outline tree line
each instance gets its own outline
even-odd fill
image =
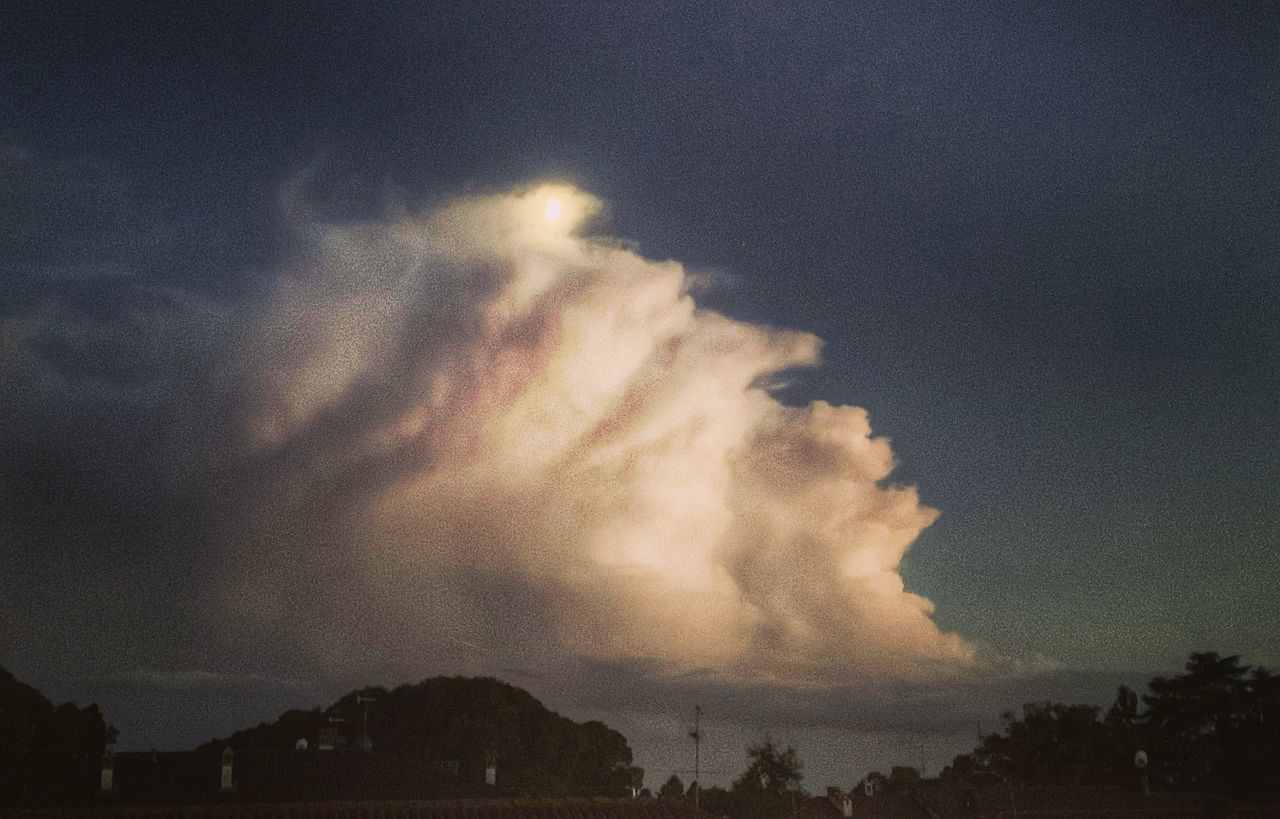
[[[632,752],[624,736],[598,720],[578,723],[551,711],[525,690],[491,678],[438,677],[390,689],[371,687],[348,693],[328,707],[288,711],[275,720],[207,742],[197,750],[295,750],[303,739],[312,750],[320,736],[327,733],[336,746],[357,749],[366,743],[371,752],[419,758],[439,772],[439,784],[459,793],[484,793],[487,767],[494,770],[496,787],[504,791],[540,795],[631,795],[643,780],[643,770],[632,765]]]
[[[237,751],[316,753],[323,743],[337,754],[367,752],[415,759],[433,787],[458,796],[500,793],[545,796],[631,796],[642,783],[643,771],[632,764],[633,754],[624,736],[599,721],[576,722],[549,710],[528,692],[491,678],[440,677],[390,689],[372,687],[350,692],[326,708],[291,709],[276,719],[202,744],[195,753],[218,754],[227,746]],[[70,703],[55,707],[47,698],[0,667],[0,805],[86,802],[96,798],[109,729],[95,704],[82,709]]]
[[[1239,656],[1192,652],[1181,675],[1151,678],[1143,695],[1122,684],[1107,711],[1093,705],[1038,702],[1023,705],[1020,717],[1009,711],[1002,715],[1003,730],[982,736],[976,749],[956,757],[934,782],[963,787],[991,785],[1038,786],[1092,786],[1198,792],[1248,800],[1280,799],[1280,677],[1263,667],[1243,665]],[[801,787],[803,765],[794,747],[783,748],[767,739],[748,748],[749,766],[728,788],[703,788],[698,799],[701,808],[738,819],[773,819],[790,815],[808,794]],[[855,785],[852,792],[908,792],[926,782],[916,768],[894,765],[888,775],[874,771]],[[696,782],[687,787],[674,775],[656,792],[657,799],[692,801]]]
[[[52,800],[77,801],[88,799],[95,791],[107,734],[107,727],[96,705],[80,708],[70,702],[56,706],[34,688],[19,681],[7,670],[0,666],[0,805]]]
[[[1141,787],[1144,775],[1150,788],[1212,793],[1247,799],[1275,797],[1280,787],[1280,677],[1263,667],[1243,666],[1238,655],[1224,657],[1215,652],[1191,653],[1182,674],[1150,679],[1146,695],[1121,685],[1113,703],[1104,714],[1097,706],[1041,702],[1024,705],[1020,718],[1006,712],[1002,718],[1004,732],[986,735],[972,752],[956,757],[940,778],[978,784],[1007,783],[1035,785],[1107,784],[1130,788]]]
[[[736,819],[773,819],[794,814],[801,801],[809,796],[801,786],[803,765],[796,750],[790,746],[783,748],[766,736],[763,741],[747,748],[749,765],[734,781],[730,789],[713,786],[699,790],[698,782],[689,783],[688,789],[677,775],[672,775],[655,794],[659,800],[682,800],[688,803],[696,801],[699,808],[709,813],[730,816]]]
[[[1145,695],[1121,685],[1110,708],[1045,702],[1024,704],[1020,716],[1005,712],[1002,731],[984,735],[974,750],[956,757],[938,779],[955,785],[1093,785],[1195,791],[1251,800],[1280,798],[1280,677],[1265,668],[1243,665],[1239,656],[1192,653],[1182,674],[1150,679]],[[598,721],[577,723],[550,711],[527,692],[494,679],[433,678],[393,689],[367,688],[351,692],[328,707],[288,711],[275,720],[208,742],[197,750],[295,750],[302,738],[313,744],[324,734],[357,748],[367,739],[374,752],[416,756],[434,763],[460,784],[484,782],[487,767],[495,767],[501,789],[537,795],[632,794],[642,783],[643,771],[632,764],[632,752],[624,736]],[[108,730],[97,707],[57,706],[0,667],[0,799],[0,804],[37,800],[92,797]],[[803,765],[796,750],[766,739],[747,748],[749,765],[728,788],[688,786],[674,775],[658,790],[657,798],[696,801],[704,810],[741,819],[770,819],[791,814],[807,795],[801,786]],[[853,787],[860,792],[868,782],[880,790],[908,790],[922,783],[919,770],[896,765],[887,776],[874,772]],[[1146,766],[1135,766],[1139,750]]]

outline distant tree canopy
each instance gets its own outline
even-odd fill
[[[1192,654],[1184,674],[1170,678],[1155,678],[1148,683],[1151,694],[1142,698],[1147,707],[1145,713],[1133,715],[1132,727],[1151,755],[1153,774],[1170,786],[1252,795],[1267,786],[1273,794],[1280,788],[1280,677],[1261,667],[1251,668],[1241,665],[1238,656],[1222,657],[1215,653]],[[1128,713],[1117,713],[1117,722],[1123,724],[1122,717]]]
[[[1199,790],[1246,798],[1275,795],[1280,781],[1280,678],[1265,669],[1242,666],[1239,657],[1193,652],[1182,674],[1170,678],[1156,677],[1147,684],[1151,693],[1140,697],[1126,686],[1119,687],[1114,703],[1102,719],[1096,706],[1035,703],[1024,705],[1021,718],[1004,714],[1005,733],[986,735],[974,752],[957,757],[941,776],[970,782],[1057,785],[1108,783],[1137,788],[1141,775],[1134,763],[1136,751],[1144,750],[1150,762],[1146,770],[1151,787],[1173,790]]]
[[[868,783],[873,793],[888,793],[908,791],[922,781],[922,775],[918,769],[905,766],[892,766],[890,774],[886,776],[878,771],[872,772],[857,783],[853,789],[855,793],[865,793]]]
[[[699,790],[698,794],[700,810],[714,815],[729,816],[735,816],[735,805],[733,796],[730,792],[719,786],[709,786]]]
[[[643,771],[632,765],[632,752],[625,738],[598,720],[579,724],[546,709],[538,700],[524,690],[490,678],[439,677],[389,690],[377,687],[353,691],[325,709],[290,710],[277,719],[204,744],[200,750],[235,749],[293,749],[300,738],[313,746],[322,731],[335,730],[341,742],[357,747],[364,731],[365,706],[356,697],[374,698],[367,706],[369,738],[374,752],[418,756],[455,770],[461,788],[483,782],[488,755],[494,754],[499,788],[541,795],[593,794],[621,796],[642,785]]]
[[[750,763],[747,769],[735,780],[729,793],[728,813],[736,819],[774,819],[794,813],[799,800],[806,796],[800,785],[803,767],[795,749],[789,746],[783,750],[767,736],[761,743],[747,748]],[[703,807],[713,811],[717,797],[709,790],[703,792],[701,802]]]
[[[7,670],[0,668],[0,805],[50,801],[74,801],[91,796],[96,780],[92,774],[100,767],[105,745],[106,726],[96,705],[79,708],[71,703],[55,706],[36,689],[20,682]]]
[[[685,788],[683,782],[679,776],[673,774],[662,786],[659,790],[657,796],[660,800],[673,801],[683,800],[685,793]]]

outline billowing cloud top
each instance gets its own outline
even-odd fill
[[[908,546],[935,517],[911,489],[886,485],[894,463],[887,440],[873,437],[864,410],[818,403],[786,407],[769,392],[780,372],[817,363],[820,342],[813,336],[743,323],[695,306],[680,264],[647,260],[625,245],[581,231],[600,203],[571,187],[546,186],[513,194],[456,200],[419,217],[306,228],[295,263],[280,279],[227,368],[238,385],[247,379],[239,471],[257,476],[238,524],[224,532],[235,553],[222,578],[226,602],[256,627],[298,633],[320,659],[394,656],[407,672],[449,661],[528,664],[550,655],[642,660],[672,672],[700,670],[728,680],[827,685],[858,677],[921,676],[972,662],[972,646],[931,622],[931,602],[905,590],[897,568]]]

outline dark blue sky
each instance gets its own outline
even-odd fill
[[[943,514],[905,557],[906,587],[935,601],[937,623],[1003,655],[1080,672],[1171,672],[1192,649],[1244,654],[1247,662],[1276,665],[1280,578],[1280,15],[1272,3],[1195,3],[982,3],[946,8],[920,3],[703,4],[515,3],[233,4],[19,4],[0,31],[0,135],[5,182],[0,198],[0,315],[10,328],[34,315],[64,323],[139,310],[139,302],[182,291],[229,303],[256,292],[289,249],[279,203],[281,186],[305,169],[326,217],[342,220],[547,178],[570,181],[609,203],[604,230],[709,277],[699,303],[754,322],[810,331],[825,340],[822,367],[795,374],[784,396],[795,404],[816,398],[868,408],[874,431],[891,438],[902,480]],[[136,614],[166,610],[204,558],[174,554],[165,569],[151,565],[182,517],[215,518],[188,496],[165,506],[163,478],[133,478],[117,464],[151,443],[137,416],[84,388],[50,400],[27,368],[7,366],[4,490],[25,600],[69,605],[96,565],[148,565],[112,579],[115,598]],[[180,329],[182,353],[138,340],[166,335],[149,322],[46,339],[40,355],[67,379],[119,383],[205,365],[233,332],[216,318]],[[59,639],[15,601],[0,619],[18,638],[0,646],[0,661],[51,685],[66,669],[34,643]]]

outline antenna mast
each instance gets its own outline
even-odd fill
[[[694,740],[695,746],[695,767],[694,772],[695,776],[693,785],[694,793],[695,810],[699,810],[700,780],[700,716],[701,710],[700,705],[695,705],[695,723],[694,730],[688,735]]]

